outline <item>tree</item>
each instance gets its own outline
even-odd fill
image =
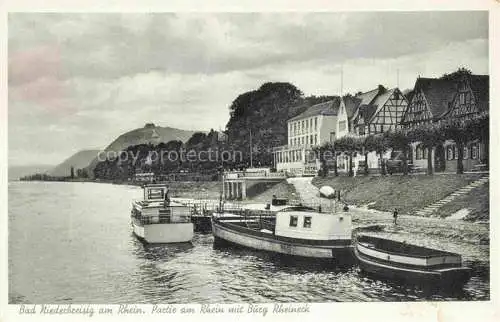
[[[446,138],[454,141],[457,146],[458,153],[457,160],[457,167],[456,174],[463,174],[464,170],[463,163],[463,153],[464,147],[470,137],[469,133],[467,131],[466,123],[462,120],[450,119],[442,123],[442,129]]]
[[[484,112],[466,121],[464,125],[465,129],[469,136],[469,140],[479,140],[484,143],[485,148],[484,159],[480,161],[487,163],[489,163],[489,112]]]
[[[469,76],[473,73],[470,70],[464,67],[460,67],[456,71],[449,74],[445,74],[440,78],[443,79],[455,81],[460,80],[465,76]]]
[[[348,163],[349,169],[348,174],[349,176],[353,176],[353,156],[360,150],[361,146],[361,141],[359,138],[351,136],[343,136],[335,141],[335,147],[340,151],[341,151],[347,155],[348,155],[349,159],[349,165]]]
[[[402,151],[403,159],[403,175],[408,175],[408,162],[407,158],[410,142],[411,144],[411,139],[406,130],[402,129],[397,129],[393,131],[386,132],[388,136],[388,140],[390,145],[394,150],[398,150]]]
[[[327,142],[322,145],[313,147],[313,151],[316,155],[316,157],[320,160],[321,166],[320,172],[320,176],[325,177],[327,176],[328,172],[328,166],[327,159],[333,156],[334,157],[334,161],[335,175],[337,176],[338,174],[336,164],[336,158],[335,145],[329,142]]]
[[[362,142],[362,144],[365,160],[365,167],[364,171],[365,175],[369,175],[368,160],[368,154],[373,151],[377,151],[377,140],[375,136],[373,135],[368,135],[363,138],[361,138]]]
[[[432,157],[432,152],[433,148],[443,143],[445,139],[445,134],[441,127],[434,124],[430,124],[432,125],[421,126],[413,129],[408,132],[409,137],[412,142],[419,142],[428,151],[427,156],[427,174],[432,176],[433,172]]]
[[[387,132],[385,132],[381,134],[377,134],[373,135],[373,139],[374,151],[379,155],[381,171],[381,175],[385,175],[386,174],[386,170],[384,161],[383,156],[387,151],[389,148],[389,140]]]

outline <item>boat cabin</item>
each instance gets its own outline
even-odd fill
[[[171,201],[167,198],[165,199],[168,194],[168,187],[164,184],[148,184],[143,186],[144,194],[143,200],[133,202],[132,215],[138,219],[143,224],[174,223],[186,223],[191,222],[191,212],[189,207],[177,202]]]
[[[163,201],[165,198],[165,196],[168,192],[168,187],[164,184],[148,184],[143,186],[144,196],[144,201]]]
[[[352,229],[351,215],[344,213],[337,214],[316,212],[312,209],[307,207],[291,207],[277,213],[276,218],[275,234],[279,236],[304,239],[319,240],[351,239]]]

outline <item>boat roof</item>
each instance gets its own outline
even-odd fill
[[[163,188],[161,187],[167,188],[167,184],[165,183],[150,183],[143,185],[143,188]]]

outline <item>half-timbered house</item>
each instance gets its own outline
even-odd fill
[[[382,133],[391,130],[399,128],[404,114],[408,105],[408,101],[398,88],[394,88],[388,90],[380,85],[378,88],[368,92],[360,94],[355,97],[361,101],[353,116],[353,133],[360,135]]]
[[[410,128],[433,123],[452,118],[457,119],[465,119],[489,110],[489,77],[482,75],[465,75],[458,79],[450,79],[418,78],[415,84],[410,103],[404,116],[402,122],[403,127]],[[433,166],[435,171],[443,171],[452,172],[456,171],[456,160],[458,156],[458,150],[456,144],[448,139],[444,144],[437,147],[430,152],[417,142],[412,145],[411,161],[415,167],[427,168],[427,153],[432,153]],[[483,142],[474,141],[468,143],[464,148],[463,158],[464,170],[471,170],[485,162],[487,147]]]

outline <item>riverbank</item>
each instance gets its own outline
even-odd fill
[[[218,181],[168,181],[166,183],[170,190],[171,197],[216,200],[220,199],[221,189],[221,183]],[[250,183],[247,187],[247,201],[258,203],[269,203],[274,195],[280,198],[285,198],[291,200],[296,199],[296,192],[293,186],[285,181],[281,182],[266,182]],[[86,182],[135,186],[141,187],[145,182],[118,180],[99,180],[87,178],[76,178],[58,181],[49,181],[52,182]],[[31,181],[22,181],[26,183]],[[40,183],[45,181],[36,181]]]
[[[481,174],[465,174],[461,175],[451,174],[429,176],[424,175],[412,176],[367,176],[349,177],[345,176],[321,178],[314,178],[312,182],[317,188],[326,185],[343,190],[343,198],[347,203],[381,211],[391,211],[397,207],[400,214],[410,214],[446,197],[455,191],[479,179]],[[457,198],[439,209],[440,217],[446,217],[463,208],[467,208],[472,216],[467,219],[482,220],[489,220],[489,184],[471,191],[470,193]]]

